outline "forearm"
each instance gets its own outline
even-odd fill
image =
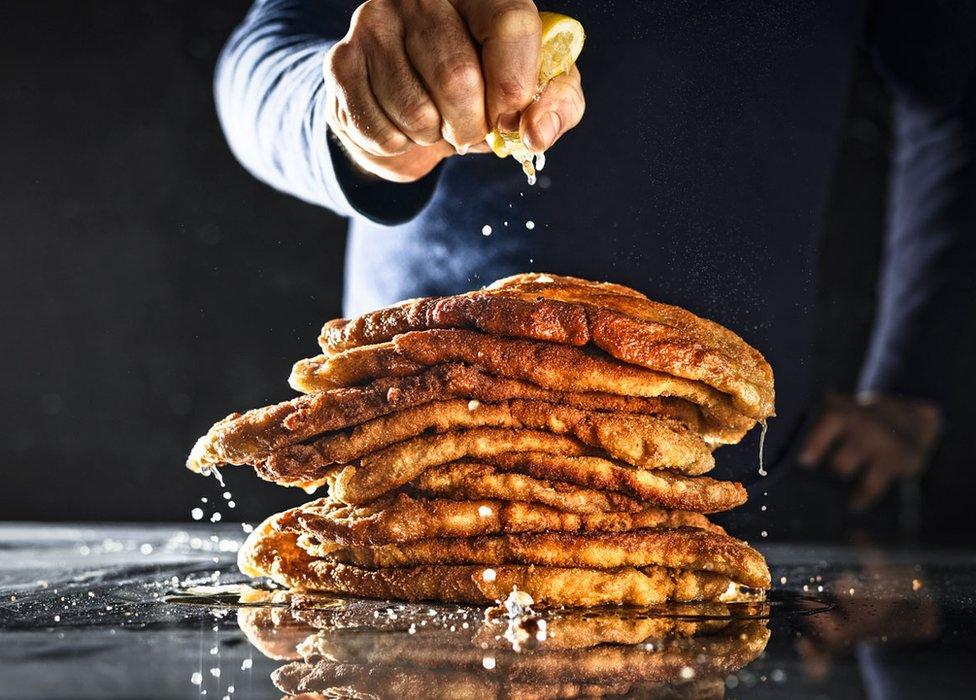
[[[974,351],[972,320],[976,315],[976,104],[972,50],[963,31],[955,53],[944,52],[936,56],[906,55],[895,42],[902,32],[891,31],[879,49],[894,102],[894,152],[891,171],[888,228],[874,332],[860,381],[862,390],[946,402],[953,398],[954,377],[964,376]],[[904,24],[924,32],[928,27],[920,28],[907,17]],[[935,39],[952,41],[952,33]]]
[[[329,2],[325,0],[258,0],[226,44],[218,63],[215,76],[215,95],[219,120],[234,155],[255,177],[282,191],[345,216],[361,215],[385,223],[398,223],[414,216],[430,196],[434,184],[428,182],[407,186],[379,186],[362,177],[344,161],[345,155],[331,144],[325,117],[327,97],[322,62],[330,47],[346,32],[355,2]]]

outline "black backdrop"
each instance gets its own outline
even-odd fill
[[[212,100],[212,71],[221,46],[250,3],[243,1],[180,1],[102,0],[95,2],[13,2],[0,4],[0,191],[2,315],[2,469],[0,519],[183,519],[200,496],[217,490],[181,467],[191,443],[214,420],[230,411],[291,397],[285,381],[292,361],[313,351],[320,322],[339,313],[344,223],[337,216],[279,194],[250,177],[234,160],[221,136]],[[303,494],[272,488],[242,472],[229,477],[241,517],[256,518],[276,505],[300,501]]]

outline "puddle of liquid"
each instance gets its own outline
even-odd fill
[[[451,610],[453,615],[461,611],[486,611],[487,615],[505,614],[503,608],[483,608],[476,606],[446,606],[435,603],[404,603],[397,601],[375,600],[256,587],[245,584],[229,584],[210,586],[196,586],[175,590],[165,595],[163,599],[166,603],[220,608],[263,607],[293,608],[305,610],[329,610],[354,606],[361,611],[366,621],[396,608],[399,617],[408,618],[415,612],[427,618],[431,611]],[[644,607],[597,607],[585,609],[534,607],[534,613],[543,617],[573,614],[585,619],[611,615],[621,620],[636,620],[658,618],[670,618],[686,620],[736,619],[749,620],[767,620],[774,617],[805,616],[829,611],[835,607],[833,603],[796,592],[774,589],[762,600],[721,603],[675,603]]]

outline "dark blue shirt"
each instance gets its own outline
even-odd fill
[[[588,34],[580,62],[588,109],[581,124],[552,148],[538,184],[529,188],[515,161],[475,155],[452,158],[421,182],[403,185],[360,179],[331,140],[324,119],[323,55],[347,30],[354,3],[319,0],[265,0],[257,2],[220,57],[216,80],[218,110],[231,147],[244,165],[268,184],[351,218],[346,267],[346,313],[355,314],[408,297],[460,292],[513,273],[536,270],[623,283],[722,323],[763,351],[776,372],[779,424],[771,434],[773,446],[785,438],[804,404],[814,313],[817,244],[846,101],[853,48],[861,41],[869,42],[894,100],[895,140],[890,217],[877,320],[860,384],[863,390],[942,399],[955,371],[966,371],[971,348],[958,331],[961,316],[971,325],[976,297],[973,274],[976,227],[976,174],[974,170],[974,28],[971,3],[883,4],[871,12],[848,0],[809,0],[803,3],[731,2],[618,2],[565,0],[549,7],[580,19]]]

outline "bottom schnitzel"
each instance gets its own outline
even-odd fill
[[[687,571],[657,566],[634,567],[628,566],[605,570],[582,568],[521,565],[484,566],[472,565],[429,565],[372,569],[313,557],[299,547],[296,535],[275,529],[277,516],[272,516],[251,533],[238,555],[238,565],[242,572],[253,577],[267,577],[288,588],[410,601],[427,600],[462,603],[489,604],[505,598],[516,586],[542,605],[592,606],[612,604],[646,606],[672,601],[718,601],[729,591],[732,582],[728,576],[708,571]]]
[[[615,532],[562,533],[558,532],[508,534],[461,538],[440,538],[371,546],[346,546],[319,539],[313,534],[302,531],[297,544],[311,555],[368,568],[396,568],[435,565],[527,565],[609,570],[625,567],[643,568],[653,566],[722,574],[737,583],[756,588],[769,588],[770,574],[762,556],[743,542],[728,536],[690,527],[675,528],[654,528]]]

